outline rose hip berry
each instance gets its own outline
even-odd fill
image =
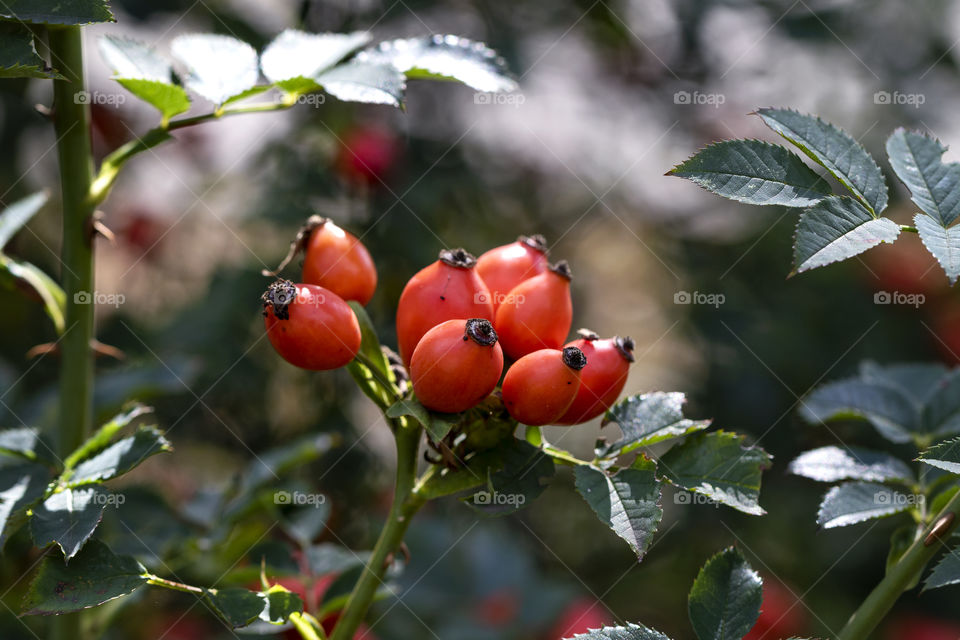
[[[358,321],[351,308],[337,295],[323,287],[307,284],[295,284],[288,280],[281,280],[270,285],[262,297],[267,336],[276,351],[291,364],[308,370],[328,370],[346,366],[356,355],[361,345],[361,333]]]
[[[447,320],[428,331],[419,342],[411,358],[410,375],[416,397],[425,407],[439,412],[458,413],[474,407],[491,393],[497,385],[503,369],[503,355],[492,323],[487,319]]]
[[[514,419],[523,424],[533,426],[552,424],[562,416],[573,402],[580,386],[580,372],[587,364],[587,359],[582,351],[576,347],[565,347],[562,351],[557,349],[542,349],[529,354],[516,361],[508,370],[502,385],[503,402],[507,410]]]
[[[477,260],[477,273],[490,290],[495,312],[511,290],[522,282],[547,270],[548,266],[546,242],[541,234],[531,236],[520,236],[516,242],[494,248],[481,255]]]
[[[563,425],[579,424],[601,415],[615,403],[627,381],[630,366],[634,359],[633,355],[634,343],[632,339],[617,336],[607,339],[600,339],[596,333],[583,329],[578,333],[582,337],[565,345],[579,348],[586,356],[588,364],[580,373],[580,387],[573,403],[556,423]]]
[[[304,282],[325,287],[345,300],[354,300],[365,306],[374,294],[377,283],[376,267],[370,254],[364,245],[353,235],[326,218],[310,218],[315,225],[309,232],[309,236],[305,243],[305,253],[302,277]]]
[[[419,341],[430,329],[447,320],[470,318],[493,320],[493,312],[489,291],[475,271],[476,259],[463,249],[441,251],[438,260],[421,270],[410,279],[403,290],[397,307],[396,324],[399,351],[404,363],[408,364]]]
[[[497,311],[494,322],[503,350],[509,357],[516,359],[540,349],[558,349],[564,344],[572,323],[572,304],[570,292],[571,273],[567,261],[560,261],[541,274],[524,281],[512,289]]]

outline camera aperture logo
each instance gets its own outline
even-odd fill
[[[526,496],[522,494],[503,493],[497,492],[479,491],[473,494],[472,499],[473,504],[480,506],[512,506],[519,507],[525,504],[526,500]]]
[[[674,503],[678,505],[711,505],[717,508],[721,505],[707,496],[699,493],[681,490],[674,493]]]
[[[914,108],[918,108],[925,103],[926,99],[925,94],[919,93],[903,93],[899,91],[887,92],[889,91],[878,91],[874,93],[874,103],[878,105],[892,105],[911,106]]]
[[[725,295],[721,293],[710,293],[695,291],[691,292],[685,291],[677,291],[674,295],[674,304],[681,305],[705,305],[717,308],[725,303]]]
[[[874,494],[874,504],[880,506],[900,507],[921,506],[925,503],[925,496],[922,494],[906,494],[894,492],[883,492],[879,491]]]
[[[125,296],[120,293],[105,293],[96,291],[92,292],[83,291],[79,291],[74,294],[74,304],[81,305],[87,305],[92,304],[113,306],[117,308],[125,303]]]
[[[905,293],[897,291],[879,291],[874,294],[874,304],[881,305],[903,305],[918,308],[925,303],[925,295],[918,293]]]
[[[306,493],[298,491],[289,492],[284,490],[275,491],[273,498],[274,504],[279,505],[308,506],[318,507],[326,503],[326,495],[319,493]]]
[[[119,93],[108,93],[82,90],[75,93],[73,97],[75,104],[86,105],[109,106],[117,108],[124,104],[127,98],[125,94]]]

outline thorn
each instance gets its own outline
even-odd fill
[[[48,118],[53,119],[54,115],[54,109],[45,105],[38,103],[34,105],[34,109],[42,116]]]
[[[91,348],[97,356],[109,357],[122,362],[125,358],[125,354],[121,349],[101,342],[95,339],[91,339],[90,344]]]
[[[937,520],[924,540],[924,546],[929,547],[947,534],[951,527],[956,517],[954,512],[948,512],[942,516]]]
[[[49,342],[36,345],[28,350],[26,353],[26,358],[30,360],[37,357],[51,353],[59,354],[59,348],[58,344]]]
[[[115,245],[115,235],[102,221],[105,214],[101,211],[97,209],[90,217],[87,222],[87,228],[88,238],[91,243],[96,236],[100,235],[109,241],[111,245]]]

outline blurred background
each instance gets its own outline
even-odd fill
[[[806,448],[837,442],[834,433],[802,423],[795,408],[813,385],[852,374],[860,361],[960,361],[960,301],[913,234],[858,259],[788,279],[795,211],[732,204],[664,173],[710,141],[734,137],[775,138],[750,111],[766,105],[820,113],[884,159],[883,142],[897,125],[929,131],[948,144],[960,141],[955,105],[960,101],[960,2],[808,0],[575,0],[568,3],[463,1],[124,0],[111,2],[119,22],[86,29],[90,89],[116,99],[93,105],[94,146],[99,157],[156,124],[156,114],[114,85],[94,45],[100,33],[128,34],[167,50],[172,37],[197,30],[233,34],[261,48],[286,26],[315,31],[372,30],[376,39],[447,32],[485,41],[505,56],[521,87],[509,100],[482,102],[470,89],[450,83],[410,82],[407,112],[326,100],[277,114],[243,116],[176,132],[177,140],[133,160],[102,209],[117,242],[97,246],[98,293],[122,295],[122,304],[98,306],[98,338],[125,351],[125,361],[98,360],[98,417],[107,418],[132,396],[151,403],[177,452],[151,460],[127,480],[132,500],[105,516],[110,544],[151,558],[151,569],[204,585],[255,582],[259,550],[270,549],[274,575],[295,574],[305,559],[290,551],[291,527],[275,527],[269,506],[227,527],[219,518],[239,472],[275,448],[306,442],[311,453],[290,482],[329,497],[318,513],[283,517],[320,521],[307,543],[339,543],[357,551],[372,547],[392,492],[392,441],[376,410],[354,388],[345,372],[317,375],[295,369],[276,357],[264,339],[258,297],[268,283],[259,270],[277,265],[300,223],[313,212],[328,216],[361,237],[378,262],[381,284],[368,309],[387,345],[393,343],[393,310],[405,281],[446,247],[462,246],[477,254],[531,232],[547,235],[553,259],[567,258],[574,271],[575,325],[635,338],[638,350],[627,391],[674,390],[688,393],[688,414],[743,433],[776,457],[760,498],[769,515],[757,518],[706,505],[679,506],[666,492],[664,522],[644,563],[594,517],[563,467],[539,501],[507,520],[482,520],[453,499],[430,506],[410,532],[411,564],[395,580],[399,595],[376,605],[367,638],[554,639],[607,622],[639,621],[677,638],[689,637],[685,595],[701,564],[718,549],[736,542],[767,581],[764,619],[751,639],[832,635],[881,576],[893,520],[819,532],[813,520],[824,487],[786,474],[786,463]],[[25,353],[54,334],[40,307],[16,292],[0,292],[0,424],[51,426],[55,410],[56,356],[27,360]],[[0,180],[4,203],[58,182],[53,128],[33,107],[52,101],[49,82],[0,82]],[[236,636],[189,596],[145,589],[122,607],[103,606],[97,623],[115,619],[104,638],[226,638]],[[947,593],[905,594],[878,637],[911,640],[960,637],[955,605]],[[14,618],[36,555],[23,531],[5,546],[0,636],[34,638],[44,621]],[[54,201],[17,238],[9,251],[57,273],[59,207]],[[550,432],[553,441],[586,456],[601,432],[596,424]],[[834,428],[845,441],[889,449],[865,424]],[[886,163],[881,162],[892,188],[894,218],[906,223],[913,211]],[[881,292],[922,293],[923,305],[874,304]],[[312,598],[336,586],[327,577],[309,585],[287,576],[287,584]],[[682,292],[712,295],[723,304],[682,304]],[[339,447],[315,446],[317,433],[339,434]]]

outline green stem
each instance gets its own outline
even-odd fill
[[[206,594],[202,588],[170,580],[151,574],[146,574],[147,583],[151,585],[165,588],[182,592],[200,595]]]
[[[900,227],[901,231],[905,232],[918,233],[918,229],[914,226],[906,225],[900,225]]]
[[[413,492],[418,458],[421,428],[397,425],[395,430],[397,450],[397,471],[394,498],[387,521],[374,548],[371,556],[349,598],[340,619],[331,636],[330,640],[352,640],[359,625],[363,620],[375,596],[377,589],[382,585],[389,558],[400,546],[413,516],[424,503],[424,499]]]
[[[957,515],[960,510],[960,493],[957,493],[945,506],[925,529],[922,535],[918,537],[894,566],[889,569],[885,577],[874,589],[851,617],[839,634],[836,640],[866,640],[875,628],[890,610],[902,593],[908,589],[918,574],[942,548],[941,540],[948,536],[960,521]],[[939,533],[938,537],[928,546],[925,541],[933,528],[948,513],[955,513],[953,522]]]
[[[94,258],[90,223],[93,207],[87,199],[93,175],[88,104],[75,98],[84,88],[81,29],[77,27],[58,27],[49,29],[49,45],[52,57],[66,81],[54,81],[54,118],[61,178],[63,220],[62,261],[62,280],[66,297],[65,332],[60,342],[61,363],[59,452],[63,458],[79,446],[90,432],[93,419],[92,401],[94,370],[90,344],[94,334],[94,306],[91,299],[94,289]],[[78,296],[81,292],[86,294],[86,304],[78,304]]]

